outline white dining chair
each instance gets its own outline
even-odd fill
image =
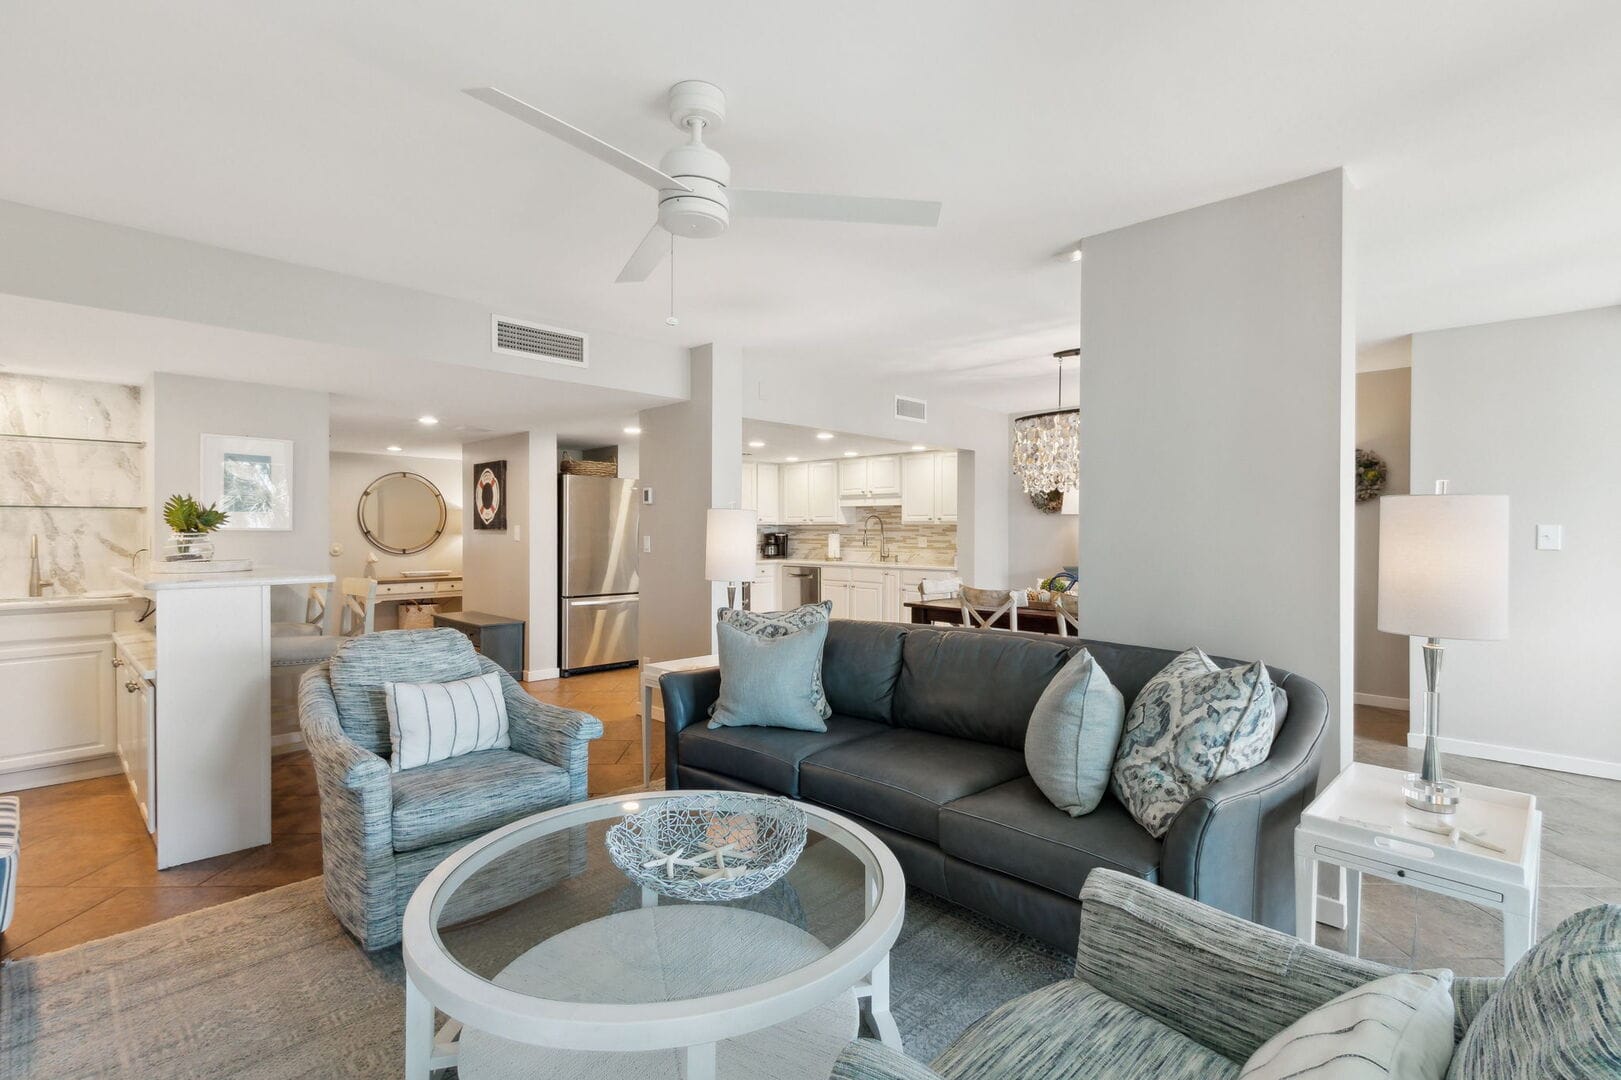
[[[996,629],[1018,630],[1018,608],[1025,602],[1026,594],[1021,590],[988,590],[975,588],[964,585],[959,589],[958,596],[963,611],[963,626]],[[1008,616],[1008,627],[994,627],[995,622],[1004,615]],[[990,610],[989,616],[981,613],[986,609]]]
[[[1070,628],[1074,630],[1075,636],[1080,637],[1080,629],[1078,617],[1078,594],[1071,592],[1054,594],[1053,603],[1058,636],[1068,636]]]
[[[279,637],[310,637],[327,635],[330,631],[328,625],[330,606],[331,584],[309,586],[304,620],[295,622],[281,621],[272,623],[272,635]]]
[[[340,589],[342,605],[338,613],[338,625],[335,629],[336,636],[353,637],[374,632],[376,599],[378,581],[368,578],[346,577],[341,580]]]

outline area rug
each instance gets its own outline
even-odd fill
[[[128,933],[0,967],[0,1078],[47,1077],[58,1080],[94,1077],[189,1078],[398,1078],[403,1064],[403,970],[398,947],[369,955],[357,947],[327,910],[318,877]],[[1068,975],[1071,961],[1039,943],[919,891],[909,890],[905,924],[892,954],[892,1008],[911,1057],[929,1061],[971,1022],[999,1003]]]

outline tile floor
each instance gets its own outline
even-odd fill
[[[156,870],[153,851],[121,777],[109,777],[23,792],[24,842],[16,920],[0,941],[0,956],[20,957],[61,949],[320,873],[318,796],[307,754],[278,756],[273,766],[273,840],[269,846],[163,871]],[[1545,815],[1541,932],[1567,915],[1593,903],[1621,901],[1621,783],[1511,765],[1449,757],[1445,765],[1455,778],[1536,793]],[[1364,891],[1363,955],[1403,966],[1445,966],[1466,974],[1500,974],[1500,921],[1480,908],[1369,878]],[[524,684],[540,700],[588,711],[602,719],[606,733],[590,750],[589,789],[592,796],[641,787],[640,731],[637,671],[629,670]],[[1358,707],[1356,758],[1393,767],[1416,767],[1417,752],[1405,748],[1406,714]],[[652,776],[663,775],[663,731],[654,726]],[[1337,932],[1323,926],[1319,940],[1332,947]]]

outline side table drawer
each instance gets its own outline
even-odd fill
[[[1418,887],[1467,899],[1494,904],[1502,904],[1505,898],[1502,892],[1414,869],[1410,866],[1385,862],[1359,852],[1353,852],[1315,843],[1313,850],[1317,857],[1333,864],[1412,884]]]

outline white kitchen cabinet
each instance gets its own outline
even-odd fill
[[[757,467],[755,463],[744,462],[741,467],[741,483],[739,507],[744,510],[758,510],[757,495]]]
[[[831,524],[840,522],[838,484],[838,463],[833,461],[820,461],[808,463],[808,520],[813,523]]]
[[[900,460],[896,454],[844,459],[838,462],[840,498],[850,500],[871,500],[897,497],[900,492]]]
[[[153,786],[156,751],[155,731],[156,688],[142,676],[139,664],[128,651],[119,646],[114,657],[118,756],[139,810],[149,833],[157,830],[157,808]]]
[[[867,459],[858,457],[838,461],[839,487],[840,498],[859,498],[867,495],[868,471]]]
[[[850,572],[851,580],[849,585],[848,618],[866,621],[882,621],[884,617],[884,580],[889,571],[870,569],[855,569]]]
[[[851,619],[851,570],[843,567],[822,567],[821,572],[821,598],[830,603],[830,618]]]
[[[751,610],[766,612],[778,611],[781,607],[781,594],[780,567],[773,565],[759,564],[751,588]]]
[[[902,600],[901,571],[892,569],[884,571],[882,587],[882,612],[880,617],[883,621],[894,622],[904,621],[901,606]]]
[[[779,468],[776,464],[759,463],[754,466],[755,478],[754,508],[757,512],[757,520],[760,525],[775,525],[782,522],[780,499],[780,477]]]
[[[780,472],[781,522],[785,524],[810,522],[809,467],[805,462],[782,465]]]
[[[904,523],[947,523],[957,521],[957,456],[954,451],[909,454],[902,457],[901,476],[901,518]]]

